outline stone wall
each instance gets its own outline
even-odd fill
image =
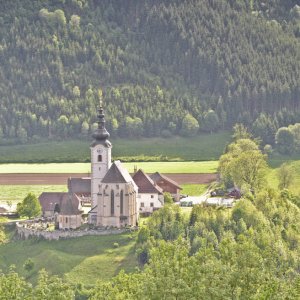
[[[16,226],[17,234],[20,239],[39,238],[49,240],[57,240],[61,239],[74,238],[83,236],[94,235],[100,236],[107,235],[119,234],[132,231],[133,229],[118,229],[110,228],[112,229],[78,230],[74,231],[70,230],[61,230],[49,231],[39,230],[31,228],[27,228],[25,223],[18,223],[17,221]]]

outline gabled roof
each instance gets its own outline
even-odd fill
[[[70,193],[86,194],[91,193],[91,178],[87,177],[83,178],[69,178],[68,181],[68,189]]]
[[[58,204],[60,208],[64,197],[64,196],[68,194],[69,193],[61,192],[43,192],[39,197],[39,201],[41,205],[43,211],[54,211],[55,205],[56,204]]]
[[[139,191],[139,193],[148,193],[152,194],[154,193],[163,194],[163,189],[161,188],[157,185],[155,183],[148,175],[143,172],[143,170],[139,169],[134,175],[132,178],[138,187]]]
[[[40,195],[39,200],[43,211],[54,211],[56,203],[57,204],[58,204],[60,212],[60,214],[65,215],[77,215],[82,213],[79,209],[80,205],[80,201],[79,197],[75,194],[60,192],[45,192]]]
[[[61,203],[60,215],[79,215],[83,213],[81,212],[83,211],[79,210],[80,202],[80,200],[78,196],[77,195],[73,193],[74,194],[68,194],[65,196],[63,198],[62,205]]]
[[[122,165],[120,161],[115,161],[107,172],[102,181],[102,183],[129,183],[131,182],[137,190],[137,187],[135,183],[130,175],[127,170]]]
[[[176,182],[166,176],[161,174],[158,172],[155,173],[151,175],[150,176],[151,179],[156,183],[157,183],[161,180],[167,181],[167,182],[176,187],[179,189],[182,189]]]

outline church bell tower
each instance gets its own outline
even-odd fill
[[[97,205],[97,195],[99,191],[99,185],[101,184],[102,180],[107,172],[111,165],[111,151],[112,145],[108,139],[110,135],[107,131],[105,127],[105,117],[102,106],[102,104],[100,101],[100,106],[98,110],[98,114],[97,119],[98,127],[92,135],[93,141],[90,146],[91,152],[91,189],[92,209]]]

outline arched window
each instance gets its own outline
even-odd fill
[[[102,155],[98,155],[98,162],[102,162]]]
[[[124,190],[121,190],[120,195],[120,214],[123,215],[124,206],[123,191]]]
[[[111,215],[114,215],[114,190],[111,190]]]

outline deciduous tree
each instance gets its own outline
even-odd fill
[[[41,213],[41,207],[39,202],[37,198],[33,193],[29,193],[23,200],[22,202],[18,203],[17,207],[17,211],[20,216],[22,216],[30,218],[39,216]]]

